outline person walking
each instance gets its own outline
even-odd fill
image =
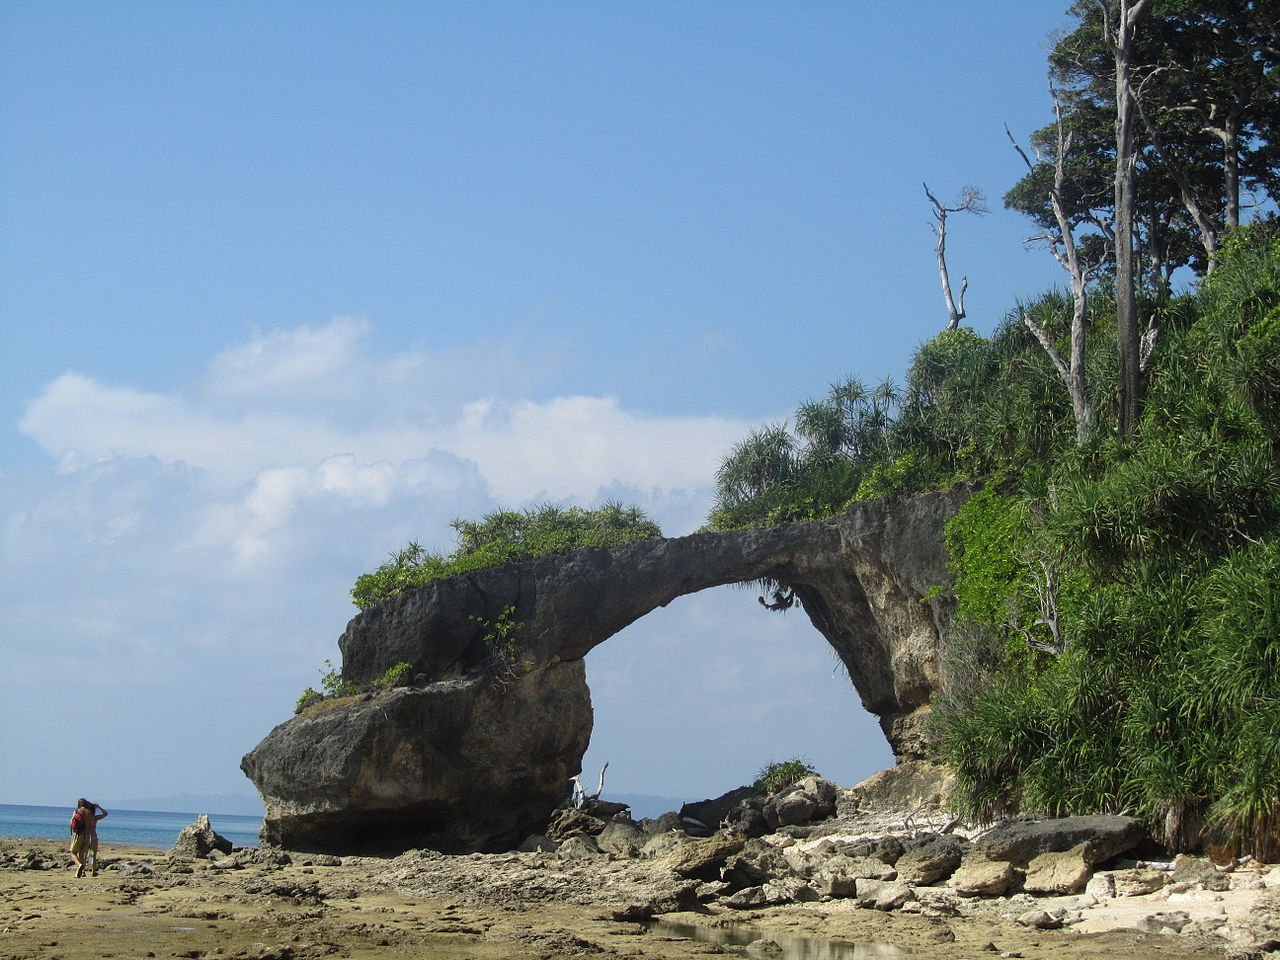
[[[84,800],[87,808],[86,827],[87,836],[88,860],[91,870],[91,875],[95,877],[98,875],[98,866],[97,857],[99,846],[99,840],[97,832],[97,823],[108,816],[108,811],[99,805]],[[83,866],[79,875],[83,876]]]
[[[76,877],[83,877],[86,869],[86,855],[89,848],[89,835],[87,829],[92,813],[89,809],[88,801],[80,797],[70,820],[71,840],[69,851],[71,857],[77,869]]]

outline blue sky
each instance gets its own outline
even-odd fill
[[[0,5],[0,631],[7,649],[0,681],[0,802],[61,802],[69,797],[252,792],[237,763],[317,676],[351,613],[349,585],[408,539],[450,549],[449,518],[548,500],[589,505],[611,496],[638,502],[676,536],[705,519],[715,465],[734,440],[847,375],[900,378],[913,350],[945,323],[921,181],[945,199],[974,182],[992,198],[991,216],[952,219],[951,270],[970,275],[969,323],[985,334],[1016,301],[1061,280],[1047,253],[1022,249],[1028,226],[998,203],[1021,169],[1001,125],[1024,134],[1048,121],[1044,38],[1066,20],[1059,3],[318,3],[54,2]],[[745,783],[764,762],[805,753],[830,777],[850,784],[890,761],[882,738],[804,614],[765,616],[749,593],[728,588],[684,599],[634,625],[587,660],[597,717],[587,775],[608,759],[612,790],[700,798]],[[68,731],[82,731],[93,747],[76,750]]]

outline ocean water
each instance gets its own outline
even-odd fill
[[[171,848],[181,830],[196,820],[198,813],[109,809],[109,816],[98,823],[98,835],[101,843],[134,845],[166,849]],[[73,808],[8,804],[0,804],[0,836],[63,840],[70,841],[69,821]],[[209,812],[210,821],[215,831],[238,846],[257,846],[262,821],[260,817]]]

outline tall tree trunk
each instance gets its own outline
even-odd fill
[[[1235,111],[1230,111],[1226,117],[1219,135],[1223,141],[1224,151],[1224,184],[1226,197],[1225,212],[1225,226],[1228,230],[1238,228],[1240,212],[1239,135],[1240,118]]]
[[[1132,61],[1133,41],[1137,25],[1149,8],[1149,0],[1119,0],[1118,19],[1114,31],[1108,30],[1108,40],[1114,57],[1116,97],[1116,146],[1114,192],[1115,223],[1114,234],[1116,269],[1116,306],[1120,361],[1118,432],[1127,437],[1136,427],[1141,410],[1142,376],[1140,361],[1140,339],[1137,316],[1134,241],[1135,169],[1134,130],[1135,99],[1132,84]]]

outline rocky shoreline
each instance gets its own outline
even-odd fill
[[[761,957],[1102,958],[1260,957],[1280,946],[1280,869],[1252,862],[1218,864],[1196,857],[1154,858],[1139,824],[1123,816],[1011,822],[985,832],[943,819],[934,808],[891,815],[866,804],[874,785],[846,790],[814,778],[759,804],[764,829],[741,830],[741,819],[703,832],[688,814],[634,823],[621,812],[598,817],[582,810],[565,811],[521,852],[453,855],[419,849],[389,858],[293,853],[271,848],[224,850],[207,822],[188,831],[173,852],[105,846],[97,880],[75,880],[60,842],[0,839],[0,956],[29,957],[150,956],[297,960],[314,957],[691,957],[722,953]]]

